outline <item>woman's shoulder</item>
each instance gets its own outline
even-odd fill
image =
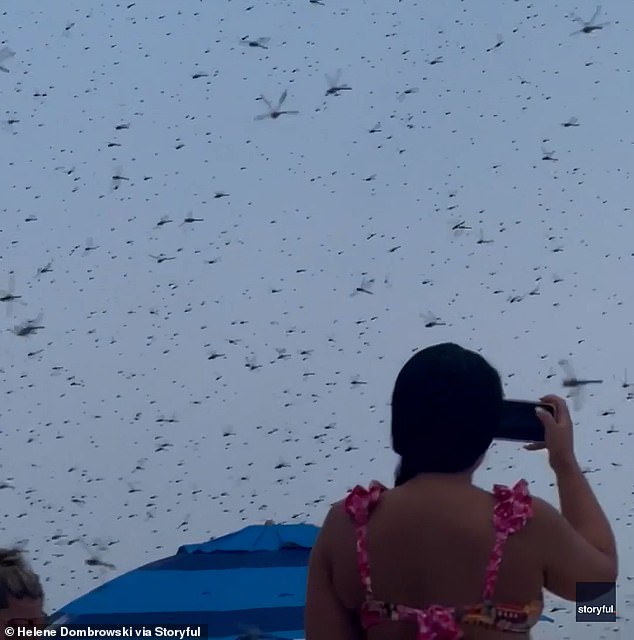
[[[358,484],[348,490],[344,497],[332,503],[328,512],[326,519],[327,522],[336,522],[343,519],[349,520],[351,515],[371,509],[383,493],[390,489],[377,480],[373,480],[366,486]]]

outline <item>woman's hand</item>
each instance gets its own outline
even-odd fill
[[[556,395],[547,395],[540,398],[541,402],[555,405],[555,414],[554,418],[547,410],[537,408],[536,413],[544,426],[545,434],[545,442],[527,444],[524,448],[531,451],[547,449],[549,456],[549,464],[555,473],[568,468],[576,466],[577,462],[574,450],[573,425],[566,400]]]

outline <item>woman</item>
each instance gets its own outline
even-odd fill
[[[556,405],[555,419],[548,412],[537,412],[545,428],[545,442],[526,445],[529,450],[546,448],[559,491],[561,514],[542,499],[530,496],[525,480],[511,488],[495,485],[492,494],[473,485],[472,475],[482,462],[501,416],[503,391],[499,373],[479,355],[448,342],[419,351],[404,366],[396,380],[392,398],[392,445],[401,458],[393,490],[374,482],[368,490],[358,486],[330,509],[311,555],[305,614],[306,640],[461,640],[528,640],[530,628],[538,621],[543,606],[543,588],[567,600],[575,600],[577,582],[612,582],[617,578],[617,555],[612,530],[574,456],[572,422],[564,399],[550,394],[540,400]]]
[[[27,565],[19,549],[0,549],[0,640],[18,636],[16,632],[10,635],[6,633],[6,628],[11,627],[15,629],[20,627],[28,629],[43,628],[46,623],[43,608],[44,594],[39,578]]]

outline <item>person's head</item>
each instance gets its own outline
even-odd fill
[[[44,594],[39,578],[28,565],[19,549],[0,549],[0,640],[6,640],[5,630],[6,626],[21,627],[27,627],[42,626],[45,616],[43,612]]]
[[[492,441],[494,432],[501,418],[503,395],[502,383],[498,373],[481,355],[452,343],[442,343],[423,349],[410,358],[398,374],[392,395],[391,414],[392,448],[402,458],[396,473],[395,485],[400,485],[422,473],[460,473],[471,472],[478,466]]]

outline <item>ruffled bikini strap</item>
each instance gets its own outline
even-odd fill
[[[504,545],[509,536],[522,529],[533,514],[532,501],[526,480],[520,479],[512,488],[502,485],[494,485],[493,490],[495,501],[493,520],[496,537],[487,567],[483,597],[486,603],[492,601],[503,554]]]
[[[378,502],[382,493],[388,489],[377,481],[372,481],[367,489],[359,485],[355,486],[348,494],[344,502],[344,508],[354,521],[356,528],[356,549],[359,571],[366,598],[372,597],[372,589],[367,544],[367,526],[369,518],[374,507]]]

